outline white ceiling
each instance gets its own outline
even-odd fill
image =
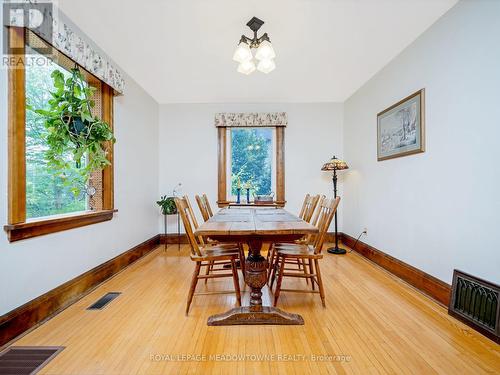
[[[456,0],[190,0],[85,0],[59,0],[60,8],[134,79],[160,103],[205,102],[343,102],[458,1]],[[266,22],[260,30],[269,34],[277,55],[275,71],[267,75],[258,72],[245,76],[236,72],[237,65],[232,59],[232,55],[242,33],[251,36],[251,31],[244,25],[254,15]]]

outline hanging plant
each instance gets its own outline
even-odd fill
[[[111,164],[107,158],[109,142],[116,142],[109,124],[92,115],[91,110],[96,103],[91,99],[95,88],[86,83],[82,74],[76,66],[71,71],[71,76],[65,79],[64,74],[58,70],[53,71],[51,75],[55,90],[50,93],[52,97],[48,102],[48,109],[35,109],[28,105],[27,108],[44,117],[45,126],[47,130],[46,141],[48,148],[46,155],[48,166],[64,178],[67,185],[74,185],[71,189],[76,196],[80,193],[80,189],[73,184],[77,179],[71,180],[69,171],[73,169],[71,165],[76,165],[79,174],[87,183],[91,174],[97,170],[101,170]]]
[[[175,204],[174,197],[169,197],[165,196],[161,196],[160,200],[156,202],[161,209],[162,214],[165,215],[170,215],[175,214],[177,213],[177,209]]]

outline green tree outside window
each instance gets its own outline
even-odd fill
[[[239,178],[243,186],[248,183],[251,185],[251,193],[261,195],[270,194],[272,191],[272,150],[273,130],[269,128],[233,128],[231,131],[231,192],[233,196],[237,194],[237,184]]]

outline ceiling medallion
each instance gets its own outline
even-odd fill
[[[276,55],[273,48],[269,37],[267,33],[264,33],[259,39],[257,36],[257,32],[264,23],[265,22],[255,17],[254,17],[246,24],[254,33],[253,39],[243,35],[233,56],[233,60],[239,63],[237,71],[243,74],[248,75],[255,71],[256,69],[267,74],[274,70],[276,66],[274,60]],[[257,66],[251,49],[256,49],[255,58],[257,61]]]

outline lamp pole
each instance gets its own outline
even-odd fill
[[[333,177],[332,177],[334,192],[334,198],[337,198],[337,170],[344,170],[349,168],[346,162],[342,160],[340,160],[335,156],[333,156],[330,161],[323,165],[322,171],[333,171]],[[337,210],[334,216],[335,240],[335,246],[327,250],[328,253],[333,254],[346,254],[346,250],[339,247],[338,242],[339,244],[338,237],[338,225]]]
[[[337,213],[336,211],[334,217],[335,239],[335,247],[333,248],[328,249],[327,252],[331,254],[346,254],[346,250],[338,247],[338,228],[337,217]],[[334,190],[334,198],[338,197],[337,196],[337,178],[336,169],[334,169],[333,172],[333,176],[332,178]]]

